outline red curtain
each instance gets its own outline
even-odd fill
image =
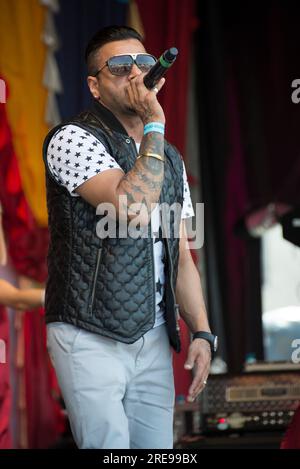
[[[60,435],[64,430],[65,419],[62,413],[62,410],[58,402],[59,390],[46,348],[46,330],[44,320],[44,310],[40,309],[38,314],[36,311],[26,315],[24,322],[25,365],[26,398],[27,408],[28,448],[47,448],[56,443]]]
[[[9,368],[9,324],[6,309],[0,305],[0,339],[5,343],[5,363],[0,363],[0,449],[10,449],[12,444],[10,431],[11,403],[10,373]],[[7,162],[11,160],[14,156],[9,128],[7,123],[4,104],[0,104],[0,190],[0,198],[4,212],[3,217],[4,225],[8,226],[7,218],[5,214],[10,213],[12,207],[9,201],[9,197],[6,191],[6,177],[9,165]],[[21,219],[23,214],[21,209],[19,215]]]
[[[298,408],[297,408],[295,413],[282,440],[280,448],[283,449],[300,449],[300,404]]]
[[[193,32],[197,24],[194,0],[154,0],[150,2],[139,0],[137,2],[145,34],[145,46],[147,51],[158,57],[167,49],[175,46],[179,52],[176,61],[166,75],[166,82],[163,89],[159,94],[159,100],[164,110],[166,118],[166,138],[177,147],[185,160],[187,121],[187,102],[189,78],[189,66],[191,58],[191,46],[193,38]],[[176,396],[186,396],[191,382],[191,372],[184,370],[184,363],[186,359],[188,346],[190,342],[189,333],[185,325],[181,320],[182,353],[174,356],[174,369]]]
[[[258,360],[263,358],[260,247],[260,241],[250,237],[244,226],[248,214],[273,203],[297,206],[299,202],[300,161],[299,156],[299,132],[300,106],[292,102],[292,81],[299,76],[299,24],[300,5],[295,3],[295,8],[291,9],[283,2],[260,2],[258,9],[257,2],[225,2],[204,0],[198,4],[202,25],[198,39],[197,72],[201,78],[199,90],[201,98],[200,148],[202,165],[201,172],[206,214],[210,212],[206,229],[211,236],[206,236],[206,253],[215,252],[214,265],[209,268],[207,283],[213,318],[217,317],[216,324],[224,323],[224,331],[218,332],[229,353],[225,357],[230,373],[242,370],[247,353],[255,353]]]
[[[176,61],[166,75],[166,82],[162,90],[159,95],[159,100],[164,110],[166,117],[166,138],[177,147],[184,157],[186,138],[187,108],[187,95],[189,79],[189,66],[191,58],[191,48],[193,32],[197,22],[195,14],[195,9],[194,0],[154,0],[150,2],[146,2],[142,0],[137,0],[138,5],[145,33],[145,46],[148,52],[154,54],[157,58],[167,49],[174,46],[178,49],[179,53]]]
[[[9,348],[9,324],[6,311],[0,304],[0,339],[5,345],[5,350],[2,350],[1,357],[2,358],[2,354],[5,355],[3,358],[5,358],[5,363],[0,362],[0,449],[7,449],[11,448],[12,443],[11,439],[10,428],[11,402],[11,395],[9,375],[8,346]]]

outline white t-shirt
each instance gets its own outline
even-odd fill
[[[47,159],[50,171],[58,183],[67,188],[71,195],[75,197],[79,197],[75,190],[86,181],[97,174],[106,170],[115,168],[122,169],[111,155],[106,150],[103,144],[90,133],[78,126],[74,125],[67,125],[57,131],[51,139],[48,146]],[[164,246],[161,236],[159,210],[157,205],[151,214],[152,232],[158,234],[153,239],[154,264],[156,288],[156,317],[154,327],[157,327],[165,322],[164,315],[163,297],[165,280],[164,269]],[[194,216],[194,211],[192,205],[185,167],[183,164],[183,182],[184,186],[183,191],[184,197],[182,211],[182,219]],[[136,144],[138,150],[140,144]]]

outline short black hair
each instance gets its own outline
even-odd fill
[[[115,41],[124,40],[133,38],[143,42],[142,36],[134,29],[130,27],[126,26],[111,25],[103,28],[96,33],[90,40],[87,45],[85,52],[85,58],[87,66],[88,71],[88,75],[95,75],[97,71],[95,60],[98,50],[107,43]]]

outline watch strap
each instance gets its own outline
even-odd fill
[[[206,340],[210,345],[212,355],[216,350],[215,349],[215,342],[216,336],[213,334],[209,332],[205,331],[197,331],[192,335],[193,340],[200,338]]]

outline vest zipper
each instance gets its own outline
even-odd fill
[[[179,320],[180,316],[179,311],[179,304],[176,303],[176,298],[174,290],[173,279],[173,264],[170,251],[169,241],[167,237],[165,238],[166,242],[169,260],[170,272],[170,282],[171,290],[174,300],[175,319],[176,323],[176,328],[177,332],[180,332],[180,327]],[[164,218],[162,213],[162,223],[164,226]]]
[[[173,279],[173,265],[170,253],[169,243],[167,238],[166,237],[166,241],[170,263],[170,280],[171,289],[174,300],[175,317],[176,323],[176,329],[179,333],[180,331],[180,327],[179,320],[180,316],[179,311],[179,304],[176,303],[176,298],[174,290]]]
[[[95,292],[97,277],[98,277],[98,273],[101,257],[102,252],[102,248],[99,248],[98,251],[97,255],[97,259],[95,273],[93,282],[93,286],[91,298],[89,305],[89,314],[92,314],[92,312],[94,301]]]
[[[155,324],[156,314],[156,290],[155,273],[154,258],[154,254],[153,249],[154,249],[153,245],[152,230],[152,224],[151,219],[150,217],[150,221],[151,239],[151,255],[152,273],[153,282],[154,300],[154,322]]]

